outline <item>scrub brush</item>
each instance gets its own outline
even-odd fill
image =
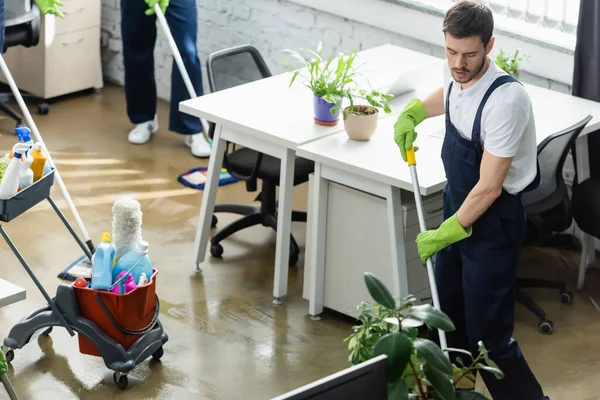
[[[142,240],[142,213],[140,203],[136,200],[129,198],[123,198],[115,201],[112,210],[113,214],[112,227],[112,243],[115,249],[115,260],[119,259],[128,252],[135,249],[136,245]]]

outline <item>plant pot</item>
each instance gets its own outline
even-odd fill
[[[339,107],[332,115],[331,109],[336,104],[326,102],[324,99],[318,96],[314,95],[314,99],[313,103],[314,107],[314,115],[315,123],[319,125],[326,126],[334,126],[338,124],[340,112]]]
[[[344,127],[350,139],[358,141],[365,141],[369,140],[377,129],[378,119],[378,109],[374,107],[362,105],[354,106],[354,112],[350,112],[350,107],[346,107],[344,110]]]

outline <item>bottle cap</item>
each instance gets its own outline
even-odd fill
[[[101,238],[101,242],[105,242],[110,243],[111,239],[111,236],[109,232],[103,232]]]
[[[147,241],[142,240],[137,244],[136,249],[137,253],[141,255],[145,255],[149,252],[148,251],[149,246]]]

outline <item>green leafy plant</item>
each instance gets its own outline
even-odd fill
[[[299,76],[303,78],[307,87],[311,90],[314,95],[335,106],[329,110],[333,115],[342,108],[343,99],[348,98],[350,105],[347,111],[356,114],[373,113],[375,108],[381,108],[387,113],[391,112],[388,102],[394,96],[374,90],[360,89],[355,79],[360,76],[359,69],[355,64],[357,52],[353,51],[349,54],[339,53],[326,58],[322,57],[323,43],[319,42],[317,51],[307,50],[293,50],[289,49],[283,50],[292,58],[300,62],[300,66],[286,63],[287,57],[283,60],[284,65],[293,69],[300,68],[293,73],[289,86],[291,87]],[[372,108],[355,105],[358,99],[364,99]],[[301,51],[306,52],[309,57],[304,56]]]
[[[506,72],[511,75],[515,75],[518,71],[521,62],[525,57],[520,54],[520,50],[517,49],[514,54],[510,55],[501,49],[500,50],[496,57],[495,61],[498,66]]]
[[[474,387],[476,370],[486,370],[501,379],[505,376],[493,361],[489,359],[487,351],[482,343],[479,344],[478,355],[474,358],[469,351],[451,348],[442,350],[439,346],[429,339],[419,337],[418,325],[422,325],[447,332],[451,332],[456,328],[447,315],[428,304],[417,305],[416,297],[410,296],[399,300],[394,299],[383,283],[370,273],[365,273],[364,277],[367,288],[375,304],[371,306],[364,302],[356,308],[361,312],[359,318],[360,324],[353,327],[353,333],[345,339],[349,352],[349,364],[355,365],[385,353],[388,358],[388,400],[431,400],[474,400],[487,399],[483,395],[471,390],[456,390],[467,383]],[[456,357],[456,365],[450,362],[447,352],[462,353],[468,357]],[[461,358],[472,359],[472,363],[466,364]]]

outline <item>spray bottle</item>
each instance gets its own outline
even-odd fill
[[[21,159],[25,152],[29,150],[30,146],[29,144],[22,143],[18,143],[13,146],[14,157],[11,160],[6,170],[0,183],[0,199],[8,199],[16,194],[19,189],[19,166],[21,163]]]
[[[29,154],[29,157],[23,156],[19,166],[19,181],[21,189],[25,189],[33,184],[34,178],[34,174],[31,168],[30,168],[33,161],[31,154]]]

